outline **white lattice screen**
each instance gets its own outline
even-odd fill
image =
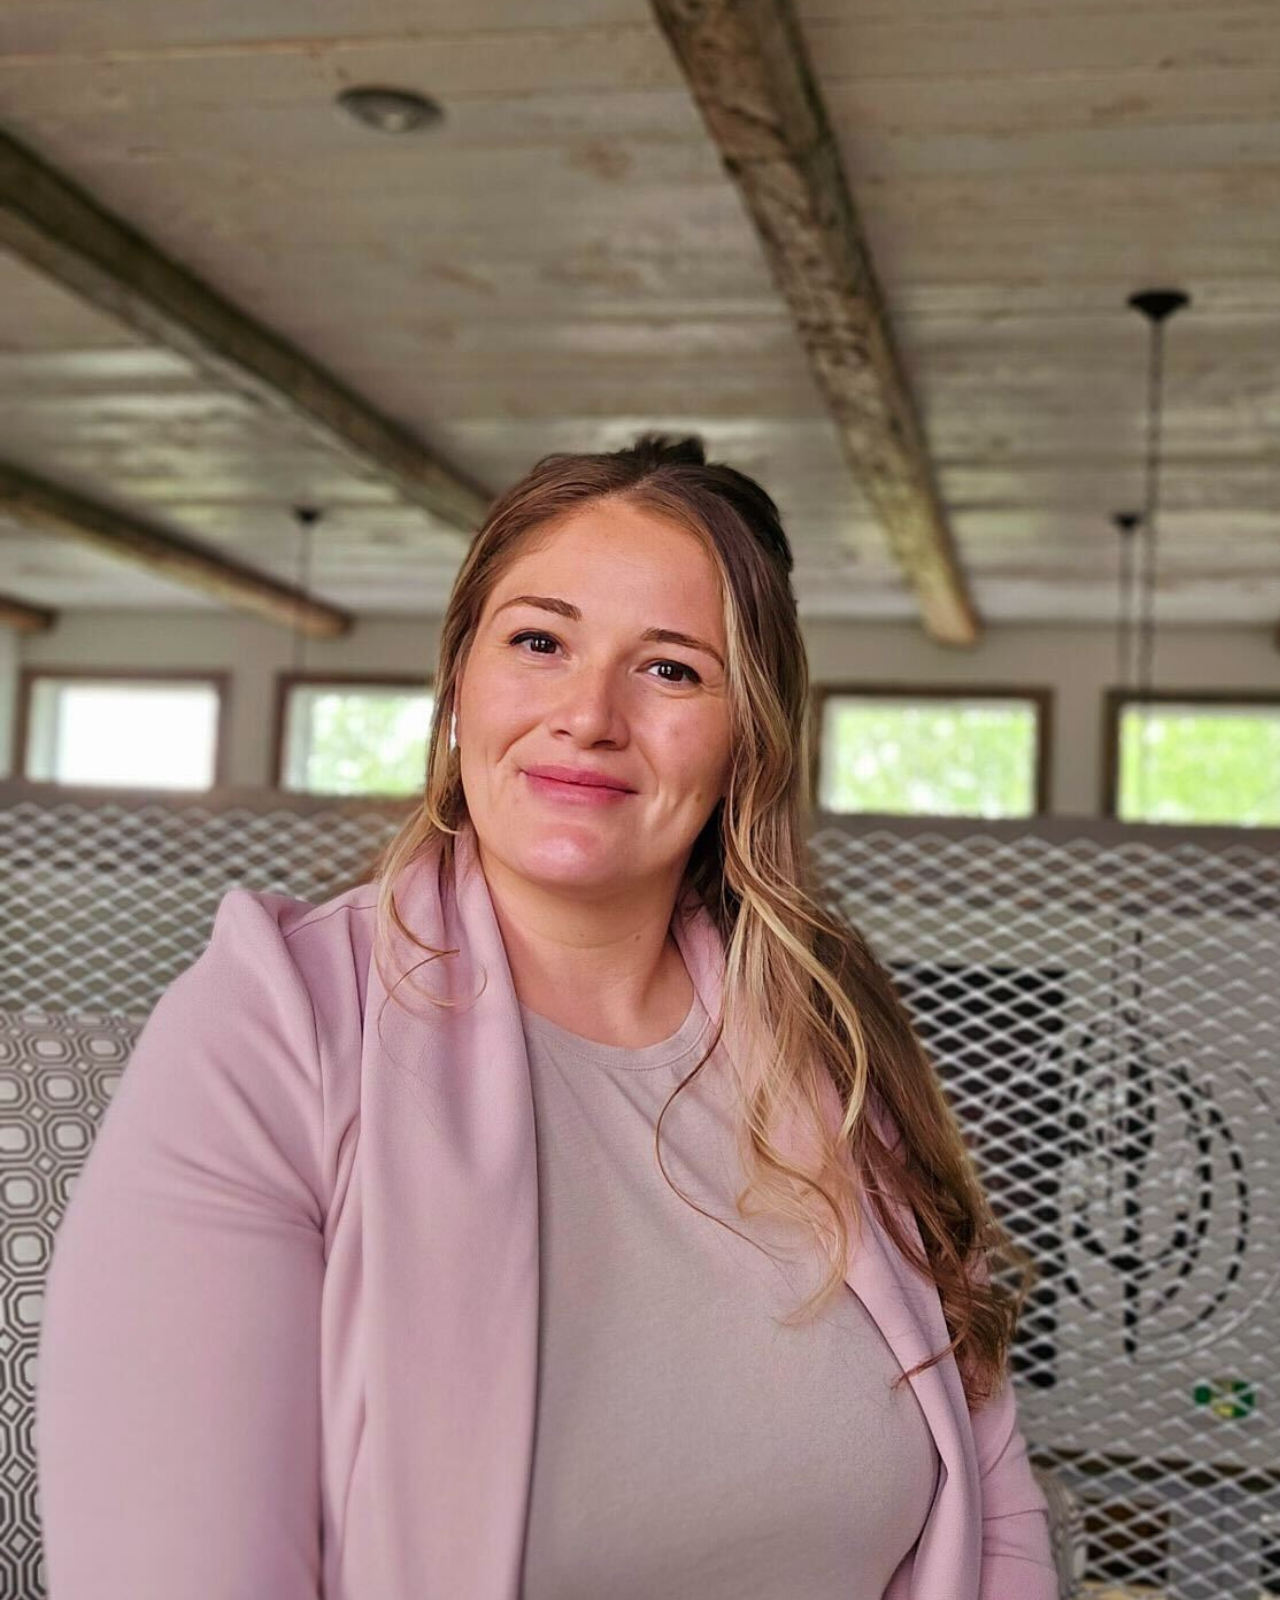
[[[1280,833],[1062,823],[1035,827],[887,822],[823,822],[810,840],[823,878],[896,978],[958,1115],[1001,1219],[1033,1253],[1042,1277],[1023,1316],[1014,1362],[1021,1416],[1036,1464],[1051,1467],[1086,1503],[1087,1577],[1187,1600],[1253,1600],[1280,1587],[1280,1422],[1274,1412],[1280,1224]]]

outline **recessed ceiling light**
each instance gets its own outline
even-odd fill
[[[346,89],[336,97],[336,104],[353,118],[383,133],[402,133],[437,124],[443,119],[443,109],[436,101],[415,92],[385,87],[366,86]]]

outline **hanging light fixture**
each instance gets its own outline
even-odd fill
[[[296,587],[302,597],[310,599],[310,581],[313,531],[321,516],[319,509],[309,505],[294,505],[293,516],[298,528],[298,577]],[[298,676],[303,670],[305,647],[305,637],[299,621],[299,612],[295,610],[292,634],[292,658],[291,671]]]
[[[1141,522],[1141,513],[1134,511],[1113,512],[1112,521],[1120,537],[1119,566],[1119,590],[1117,610],[1117,682],[1123,690],[1132,690],[1136,680],[1136,667],[1133,657],[1134,624],[1133,607],[1133,555],[1134,535]]]
[[[1148,745],[1145,723],[1153,679],[1154,647],[1154,603],[1160,483],[1164,358],[1164,326],[1169,317],[1189,303],[1189,295],[1178,289],[1152,289],[1131,294],[1127,303],[1147,320],[1150,327],[1144,505],[1141,516],[1143,565],[1138,587],[1140,613],[1137,631],[1137,661],[1136,684],[1142,730],[1138,786],[1140,810],[1146,810]]]

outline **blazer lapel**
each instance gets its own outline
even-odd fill
[[[455,891],[437,885],[438,850],[402,875],[396,898],[405,922],[428,944],[460,953],[434,961],[397,934],[392,976],[416,968],[390,999],[374,964],[368,979],[361,1108],[364,1304],[365,1441],[377,1473],[374,1546],[379,1593],[436,1600],[518,1600],[537,1397],[539,1281],[536,1131],[524,1036],[508,962],[470,826],[456,836]],[[951,1357],[909,1380],[942,1458],[941,1484],[904,1587],[895,1580],[891,1600],[977,1600],[982,1519],[977,1464],[958,1371]],[[847,1279],[905,1370],[949,1341],[936,1288],[912,1274],[866,1205],[847,1262]],[[723,943],[705,907],[673,917],[672,929],[702,1005],[717,1016],[723,981]],[[745,1044],[727,1024],[722,1044],[734,1059]],[[833,1127],[841,1112],[835,1087],[825,1080]],[[418,989],[451,1001],[451,1008],[435,1006]]]
[[[380,1571],[369,1593],[425,1600],[517,1600],[535,1417],[538,1340],[538,1205],[533,1102],[518,1006],[495,914],[466,829],[457,837],[457,896],[438,891],[436,852],[404,874],[396,897],[405,921],[425,943],[461,952],[420,966],[381,1011],[386,989],[371,967],[367,998],[362,1104],[366,1374],[366,1444],[380,1474],[375,1551]],[[426,955],[401,938],[392,980]],[[458,1009],[436,1007],[413,986],[450,1000]]]

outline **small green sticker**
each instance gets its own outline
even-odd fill
[[[1256,1399],[1255,1385],[1247,1380],[1222,1377],[1199,1382],[1193,1387],[1193,1400],[1197,1405],[1206,1406],[1219,1418],[1231,1420],[1245,1417],[1255,1409]]]

